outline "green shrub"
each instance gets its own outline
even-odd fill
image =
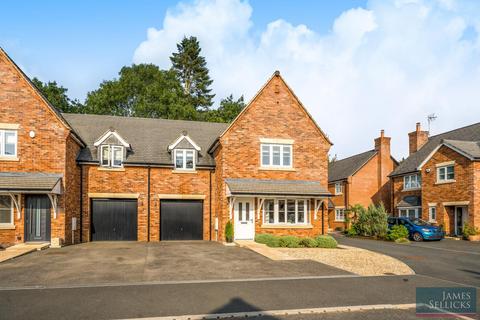
[[[278,243],[280,247],[297,248],[301,245],[299,245],[300,241],[300,238],[293,236],[283,236],[279,238],[279,242]]]
[[[308,237],[304,238],[301,238],[299,244],[302,247],[310,248],[317,247],[317,241],[316,243],[315,239]]]
[[[352,237],[357,236],[358,234],[355,228],[353,227],[349,228],[351,229],[346,230],[345,234],[347,235],[345,236]]]
[[[225,230],[225,235],[226,241],[230,243],[231,242],[233,241],[233,237],[234,233],[233,226],[230,220],[226,223]]]
[[[397,242],[395,243],[403,244],[410,243],[410,241],[406,238],[400,238],[393,241]]]
[[[408,238],[409,234],[408,230],[405,226],[401,225],[394,225],[389,231],[386,238],[387,238],[387,240],[395,241],[399,239],[403,239]]]
[[[274,235],[268,234],[258,234],[256,235],[255,236],[255,242],[268,245],[270,243],[276,240],[276,238]]]
[[[337,246],[337,242],[332,236],[326,235],[320,235],[315,239],[317,246],[317,247],[324,248],[336,248]]]
[[[470,223],[465,223],[463,229],[462,228],[462,233],[464,238],[469,238],[467,237],[475,235],[479,234],[479,230],[472,225],[468,224]]]
[[[352,227],[356,230],[359,235],[366,236],[371,236],[380,238],[384,238],[387,234],[388,228],[387,220],[388,216],[383,205],[383,204],[376,206],[372,204],[366,209],[358,205],[356,209],[357,218]]]

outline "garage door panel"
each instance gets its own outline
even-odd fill
[[[161,240],[203,240],[203,201],[163,200],[161,202],[160,217],[161,215],[160,228]]]
[[[109,199],[94,199],[92,202],[92,213],[91,222],[92,241],[112,241],[123,240],[128,241],[137,240],[137,200]]]

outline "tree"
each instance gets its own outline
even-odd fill
[[[100,88],[87,94],[86,102],[86,113],[158,118],[181,119],[188,119],[193,120],[197,118],[196,110],[189,103],[188,98],[184,95],[182,87],[174,71],[161,70],[156,66],[152,64],[139,64],[121,68],[118,79],[101,82]]]
[[[44,83],[35,77],[32,80],[33,83],[39,90],[48,101],[52,105],[61,112],[72,113],[76,113],[81,112],[83,107],[79,101],[75,99],[73,100],[70,99],[67,94],[68,89],[67,89],[62,86],[58,85],[56,81],[51,81]]]
[[[236,100],[235,101],[232,94],[226,98],[221,100],[219,108],[215,110],[211,110],[205,113],[203,118],[205,121],[216,122],[223,122],[227,123],[232,122],[239,113],[244,109],[246,105],[245,105],[243,96]]]
[[[197,111],[208,111],[213,102],[212,100],[215,95],[211,93],[211,89],[209,88],[213,81],[210,78],[208,69],[206,65],[206,61],[204,57],[200,55],[201,51],[200,44],[196,37],[184,37],[181,42],[177,46],[177,52],[172,54],[170,58],[172,65],[172,70],[174,70],[182,85],[185,94],[189,97],[192,104]]]

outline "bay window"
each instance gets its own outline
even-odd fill
[[[0,195],[0,226],[12,226],[14,222],[13,221],[13,202],[10,196],[6,195]]]
[[[265,199],[263,206],[264,220],[264,224],[287,224],[285,225],[292,224],[290,225],[299,224],[309,224],[308,205],[308,199]]]
[[[0,130],[0,156],[7,157],[16,157],[17,155],[17,131],[15,130]]]
[[[292,145],[282,144],[272,144],[263,143],[261,146],[261,166],[264,167],[292,168]]]
[[[415,207],[411,208],[399,208],[399,216],[402,217],[406,217],[410,219],[420,218],[419,217],[420,215],[421,207]]]

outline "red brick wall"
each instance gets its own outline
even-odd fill
[[[473,198],[472,203],[470,207],[471,212],[470,215],[471,221],[480,231],[480,162],[473,162]]]
[[[392,178],[392,198],[393,198],[392,202],[393,212],[392,212],[394,216],[398,216],[398,210],[397,205],[404,197],[409,196],[416,196],[421,197],[422,195],[422,190],[420,189],[403,191],[403,176],[398,176],[400,177],[396,177]]]
[[[327,188],[328,154],[331,145],[319,131],[279,76],[274,76],[267,84],[248,108],[237,120],[220,140],[222,148],[221,152],[217,153],[217,170],[220,192],[225,194],[225,178],[285,179],[318,181]],[[260,138],[293,139],[293,170],[278,171],[270,170],[261,170],[260,165]],[[228,211],[228,204],[224,196],[220,196],[217,212],[220,217],[220,238],[224,238],[224,227],[229,218]],[[312,230],[302,232],[314,235],[321,233],[321,219],[315,220],[311,217],[314,226]],[[273,230],[259,229],[258,222],[256,232],[272,232],[280,234],[290,233],[293,231],[286,229],[277,229]],[[328,217],[325,210],[324,224],[325,231],[328,226]],[[295,233],[300,234],[303,233],[296,229]],[[221,163],[219,168],[219,159]]]
[[[348,192],[348,189],[346,189],[346,182],[342,182],[342,187],[343,193],[338,195],[335,195],[335,183],[331,183],[328,185],[328,189],[331,194],[334,195],[331,199],[335,207],[342,207],[346,209],[348,207],[346,204],[346,192]],[[340,228],[341,229],[345,229],[345,222],[343,222],[335,221],[335,209],[328,211],[328,214],[329,228],[333,230]]]
[[[470,160],[447,147],[442,146],[422,168],[422,218],[428,221],[428,203],[437,203],[437,222],[445,227],[446,233],[453,232],[453,223],[448,214],[447,208],[443,206],[442,202],[451,202],[470,201],[468,208],[469,216],[469,221],[474,221],[475,212],[474,203],[474,169],[473,164]],[[436,165],[441,163],[455,161],[454,167],[456,183],[449,183],[437,184],[437,178]],[[429,174],[425,171],[430,169]]]
[[[18,124],[18,160],[11,161],[5,160],[0,160],[0,172],[37,172],[63,174],[65,179],[63,178],[65,194],[59,197],[57,218],[54,219],[52,209],[51,222],[51,238],[59,237],[65,240],[65,214],[70,215],[70,212],[66,213],[65,198],[70,188],[66,183],[66,159],[67,141],[70,135],[70,131],[58,118],[6,57],[0,51],[0,123]],[[16,211],[14,217],[15,231],[7,230],[0,230],[0,241],[12,241],[23,242],[24,232],[24,213],[18,220]],[[30,130],[35,132],[34,139],[29,136]],[[22,205],[25,200],[22,196]]]

